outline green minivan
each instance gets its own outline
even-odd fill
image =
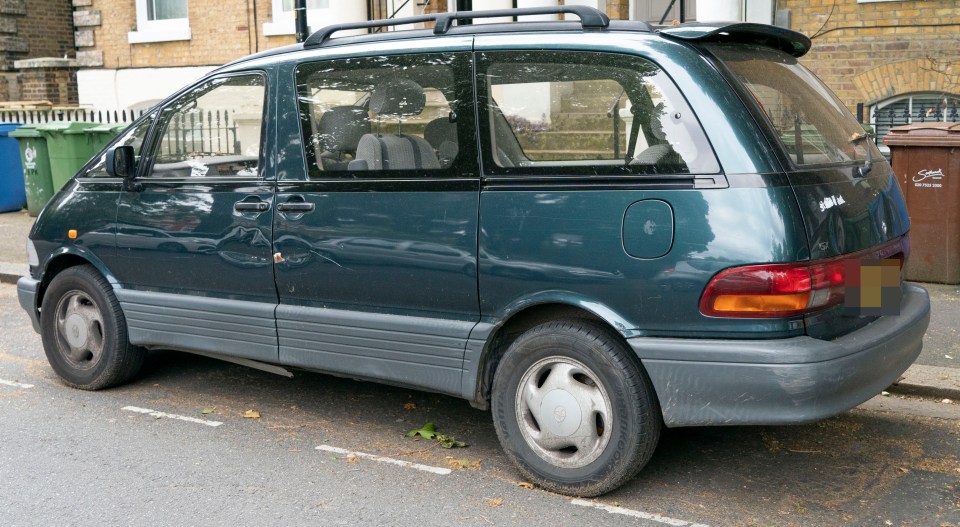
[[[255,54],[223,66],[153,108],[83,167],[39,215],[27,245],[31,274],[18,282],[19,301],[32,318],[54,371],[69,385],[94,391],[133,379],[150,349],[170,349],[216,356],[275,371],[308,370],[449,394],[491,411],[500,442],[525,477],[555,492],[591,497],[612,490],[637,474],[654,452],[662,427],[799,423],[836,415],[872,397],[896,380],[919,355],[930,315],[927,291],[901,279],[910,248],[908,210],[890,166],[843,104],[797,59],[810,49],[810,39],[786,29],[754,24],[688,24],[658,29],[641,22],[611,21],[595,8],[565,6],[520,10],[463,12],[326,27],[299,44]],[[467,19],[565,12],[570,21],[466,24]],[[384,33],[382,27],[422,22],[433,28]]]

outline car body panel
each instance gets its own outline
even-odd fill
[[[627,337],[638,335],[727,336],[734,338],[771,338],[802,334],[802,325],[791,319],[713,319],[700,314],[697,307],[705,283],[720,270],[734,265],[756,262],[785,262],[806,258],[806,241],[789,186],[765,189],[663,190],[621,190],[578,192],[545,189],[540,192],[498,190],[481,193],[480,281],[481,307],[485,320],[504,320],[519,307],[542,302],[546,291],[570,305],[591,304],[617,315],[604,318]],[[635,202],[656,198],[671,204],[677,215],[673,247],[663,258],[635,259],[623,247],[621,227],[625,211]],[[735,237],[724,234],[737,229],[744,233]]]

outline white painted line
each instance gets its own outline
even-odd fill
[[[26,384],[17,382],[0,379],[0,384],[20,388],[29,389],[35,386],[31,384]]]
[[[222,425],[222,422],[205,420],[191,417],[161,412],[153,410],[131,406],[123,407],[122,410],[145,414],[158,418],[166,418],[180,420],[208,426],[215,427]]]
[[[360,452],[351,451],[326,445],[320,445],[315,448],[319,450],[333,453],[367,459],[378,462],[391,464],[441,475],[447,475],[451,473],[451,469],[429,466],[391,458]]]
[[[693,523],[678,519],[663,516],[656,514],[603,504],[580,499],[573,499],[570,504],[580,506],[594,508],[605,511],[612,514],[618,514],[652,521],[678,527],[710,527],[703,524]]]

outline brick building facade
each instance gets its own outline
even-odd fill
[[[81,65],[119,69],[195,66],[215,66],[263,49],[289,44],[295,42],[293,34],[268,36],[257,26],[270,21],[272,6],[270,0],[211,0],[187,2],[190,35],[189,39],[146,42],[130,42],[130,34],[138,29],[137,9],[134,1],[100,0],[72,0],[76,9],[74,17],[77,21],[77,42]]]

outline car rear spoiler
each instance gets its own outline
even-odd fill
[[[671,27],[660,30],[660,34],[666,37],[679,40],[695,42],[722,42],[745,43],[760,45],[780,50],[796,57],[800,57],[807,53],[812,46],[812,41],[806,36],[798,32],[775,26],[753,23],[725,22],[708,22],[700,23],[694,22]]]

